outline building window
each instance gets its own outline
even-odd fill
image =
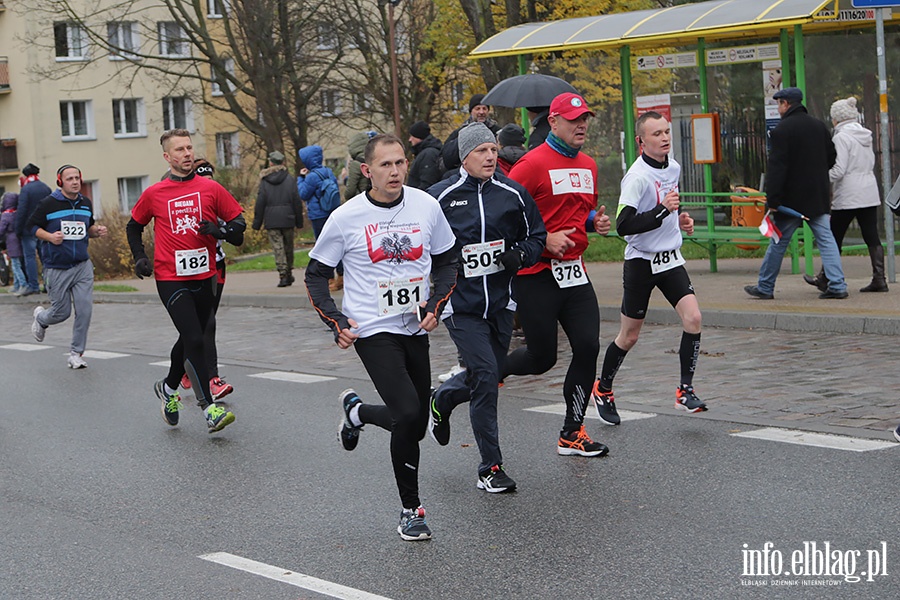
[[[134,58],[139,49],[138,26],[137,22],[107,22],[107,37],[110,48],[110,60],[120,60],[124,58]]]
[[[456,82],[451,87],[451,100],[454,106],[459,109],[463,109],[466,105],[466,100],[464,96],[464,85],[460,82]]]
[[[162,99],[163,111],[163,123],[166,130],[179,128],[193,131],[193,119],[192,102],[187,97],[166,97]]]
[[[231,133],[216,133],[217,164],[227,167],[240,167],[240,162],[238,132]]]
[[[339,94],[337,90],[332,89],[330,90],[320,90],[320,99],[323,116],[334,116],[340,114],[341,111]]]
[[[58,60],[82,60],[86,58],[87,52],[87,38],[82,28],[74,23],[61,22],[54,24],[55,55]]]
[[[62,138],[65,141],[82,140],[95,139],[95,135],[92,117],[91,101],[65,101],[60,103],[60,111]]]
[[[134,137],[146,135],[143,103],[143,99],[121,99],[112,101],[115,137]]]
[[[223,94],[223,90],[227,91],[231,90],[231,85],[227,80],[220,84],[219,81],[215,80],[216,76],[215,72],[212,73],[213,80],[211,86],[211,94],[214,96],[220,96]],[[233,59],[229,58],[224,61],[225,69],[229,76],[234,77],[235,71],[235,63]]]
[[[184,57],[188,56],[188,40],[183,30],[177,22],[158,22],[159,48],[159,52],[161,56],[178,57]]]
[[[372,94],[368,92],[358,92],[353,95],[354,103],[353,108],[355,114],[360,114],[370,112],[374,102],[374,99]]]
[[[324,50],[335,49],[337,46],[337,30],[333,22],[319,22],[317,25],[317,49]]]
[[[230,9],[230,4],[228,0],[207,0],[208,10],[208,17],[220,18],[225,17]]]
[[[137,202],[146,186],[148,177],[144,176],[142,177],[134,177],[118,178],[118,188],[120,208],[124,214],[129,214]]]

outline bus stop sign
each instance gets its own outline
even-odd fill
[[[896,6],[900,6],[900,0],[852,0],[851,3],[852,7],[857,8],[882,8]]]

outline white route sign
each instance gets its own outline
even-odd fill
[[[687,52],[683,53],[665,54],[654,55],[638,56],[634,58],[635,64],[638,71],[643,71],[661,69],[670,69],[684,67],[696,67],[698,63],[696,52]]]
[[[727,48],[721,48],[711,49],[706,51],[706,61],[708,65],[712,65],[753,62],[758,62],[776,59],[780,59],[780,44],[765,44],[767,45],[746,46]]]

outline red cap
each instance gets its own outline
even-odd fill
[[[560,116],[568,120],[574,120],[588,112],[591,116],[595,116],[594,112],[590,110],[585,101],[580,95],[573,93],[563,93],[554,98],[550,105],[549,116]]]

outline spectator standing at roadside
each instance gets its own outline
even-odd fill
[[[551,129],[548,119],[549,111],[549,107],[530,107],[526,108],[530,121],[531,129],[528,140],[528,150],[531,150],[541,145],[546,139]]]
[[[497,166],[503,175],[508,175],[512,167],[528,151],[524,148],[525,138],[523,127],[512,123],[506,125],[502,128],[497,136],[499,144],[499,149],[497,161]]]
[[[366,145],[370,139],[378,133],[374,131],[366,131],[354,134],[351,138],[348,144],[347,180],[345,185],[344,194],[344,200],[348,200],[361,193],[367,192],[370,188],[370,180],[363,175],[361,171],[361,164],[365,161],[364,154]]]
[[[290,286],[295,280],[292,273],[294,264],[294,229],[303,227],[303,212],[295,178],[289,174],[284,164],[285,157],[282,152],[275,150],[268,155],[269,166],[261,172],[252,227],[256,231],[264,226],[271,244],[279,277],[278,287]]]
[[[789,87],[776,92],[773,97],[777,101],[781,122],[771,131],[771,149],[768,155],[766,185],[766,206],[773,211],[771,216],[780,234],[780,240],[771,239],[760,268],[757,285],[744,286],[745,293],[758,299],[769,300],[774,298],[775,282],[780,270],[783,258],[794,232],[806,220],[815,238],[829,283],[827,289],[819,295],[820,299],[842,299],[848,296],[838,248],[830,227],[830,192],[829,171],[834,165],[836,158],[835,147],[825,124],[808,114],[806,107],[802,105],[803,93],[799,88]],[[803,217],[795,216],[779,210],[782,206]]]
[[[834,130],[832,139],[836,152],[836,162],[829,172],[829,177],[832,184],[831,227],[839,252],[841,250],[844,237],[851,222],[856,219],[869,253],[872,270],[872,281],[859,292],[888,292],[888,287],[885,276],[884,251],[878,232],[878,207],[881,203],[878,184],[873,171],[875,163],[872,132],[860,125],[856,97],[851,97],[833,102],[830,112]],[[823,270],[814,278],[805,275],[804,280],[825,292],[829,286]]]
[[[336,186],[338,182],[331,169],[323,166],[323,148],[318,145],[312,145],[300,149],[297,154],[304,166],[300,171],[297,181],[297,186],[300,197],[307,205],[307,213],[312,225],[315,239],[317,240],[329,216],[340,204],[333,206],[326,206],[328,181],[333,181]],[[343,289],[343,263],[339,263],[336,268],[337,275],[330,280],[329,286],[331,291],[337,291]]]
[[[40,168],[30,162],[24,167],[22,172],[24,176],[19,196],[18,208],[16,214],[16,233],[22,246],[26,284],[25,289],[19,295],[26,296],[40,292],[39,275],[37,261],[38,238],[29,231],[26,225],[32,214],[36,209],[39,202],[51,194],[51,189],[39,179]]]
[[[432,135],[429,125],[423,121],[418,121],[410,127],[408,140],[415,158],[410,166],[407,185],[419,189],[426,190],[441,179],[443,174],[440,166],[442,143]]]
[[[486,94],[475,94],[470,99],[468,107],[470,115],[461,126],[452,132],[444,142],[441,151],[444,171],[444,175],[451,172],[458,172],[462,162],[459,158],[457,138],[461,129],[471,123],[476,122],[482,122],[496,135],[500,129],[499,124],[489,117],[491,107],[482,103]]]
[[[13,286],[11,293],[18,295],[27,288],[22,262],[22,250],[21,243],[15,231],[15,223],[19,194],[7,191],[2,198],[0,221],[0,239],[4,239],[13,277]]]

